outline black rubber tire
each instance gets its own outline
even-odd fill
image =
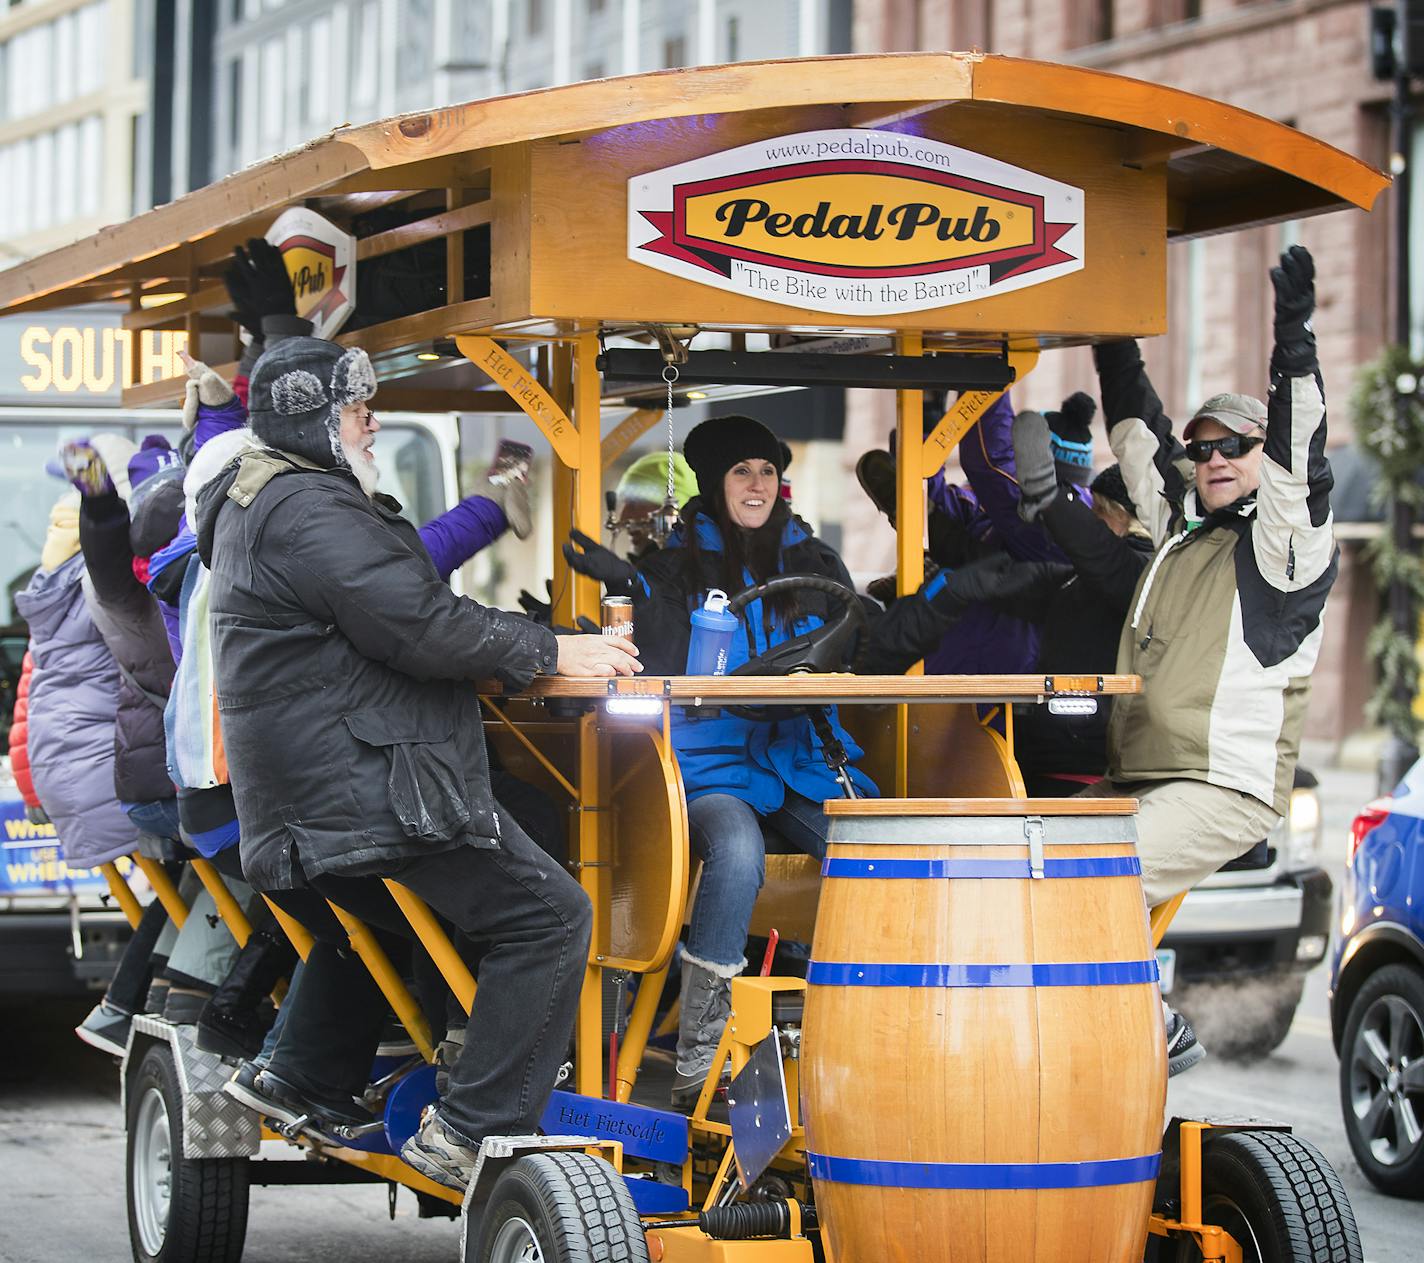
[[[155,1044],[148,1050],[127,1085],[126,1197],[131,1247],[135,1263],[239,1263],[244,1248],[249,1202],[249,1161],[243,1158],[189,1159],[182,1156],[182,1108],[180,1083],[168,1044]],[[141,1143],[137,1133],[146,1097],[156,1091],[161,1096],[171,1145],[169,1202],[166,1226],[160,1247],[153,1253],[144,1245],[137,1217],[135,1182],[135,1154]]]
[[[1303,993],[1305,974],[1294,970],[1278,970],[1263,977],[1211,983],[1182,983],[1168,997],[1171,1006],[1186,1015],[1209,1054],[1222,1060],[1248,1064],[1272,1054],[1287,1038]]]
[[[1416,1199],[1424,1198],[1424,1144],[1420,1144],[1412,1154],[1396,1162],[1382,1161],[1374,1152],[1354,1108],[1352,1076],[1354,1057],[1364,1021],[1377,1002],[1397,997],[1416,1016],[1424,1018],[1424,975],[1410,965],[1395,964],[1381,968],[1367,978],[1353,999],[1344,1025],[1340,1047],[1339,1084],[1342,1113],[1346,1134],[1355,1157],[1366,1177],[1383,1192],[1393,1196]],[[1417,1055],[1420,1050],[1412,1047],[1409,1051]]]
[[[1353,1213],[1339,1176],[1314,1146],[1289,1133],[1261,1131],[1207,1133],[1203,1155],[1203,1220],[1229,1230],[1242,1248],[1243,1263],[1363,1263],[1363,1254]],[[1148,1258],[1166,1263],[1200,1263],[1201,1255],[1191,1240],[1149,1238]]]
[[[547,1263],[649,1263],[646,1236],[626,1183],[609,1164],[586,1153],[556,1151],[525,1155],[503,1172],[495,1183],[482,1222],[476,1260],[489,1263],[507,1225],[516,1233],[519,1219],[531,1230]]]

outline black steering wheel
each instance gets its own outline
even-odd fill
[[[733,597],[727,607],[728,612],[739,616],[752,602],[777,593],[798,590],[818,591],[832,598],[842,606],[837,614],[819,626],[772,647],[733,670],[730,674],[738,676],[774,676],[843,670],[857,636],[868,629],[868,621],[859,597],[851,588],[837,581],[814,575],[776,575],[765,581],[745,588]],[[759,722],[768,722],[801,715],[820,708],[813,706],[749,706],[727,706],[732,714]]]
[[[802,590],[818,591],[835,599],[842,606],[839,613],[821,625],[774,646],[736,668],[732,675],[785,675],[798,673],[835,671],[843,668],[855,639],[868,625],[864,609],[856,592],[839,582],[818,575],[776,575],[742,590],[731,599],[727,607],[728,612],[738,616],[753,601],[784,592]]]

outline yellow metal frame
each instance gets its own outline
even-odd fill
[[[104,876],[110,891],[126,918],[131,928],[136,929],[143,914],[143,909],[128,883],[119,872],[114,862],[110,861],[99,866],[101,872]]]

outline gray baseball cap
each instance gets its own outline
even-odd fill
[[[1215,420],[1237,434],[1248,435],[1266,426],[1267,410],[1265,404],[1251,396],[1235,393],[1223,393],[1212,396],[1203,403],[1185,427],[1183,434],[1185,440],[1191,440],[1193,430],[1199,421],[1207,419]]]

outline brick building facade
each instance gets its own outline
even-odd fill
[[[1078,64],[1200,93],[1287,123],[1382,168],[1389,166],[1389,87],[1370,78],[1367,4],[1362,0],[915,0],[857,0],[853,28],[855,50],[966,49]],[[1146,359],[1170,415],[1184,419],[1204,396],[1225,389],[1264,395],[1272,310],[1267,270],[1283,246],[1298,240],[1313,250],[1319,270],[1317,331],[1329,403],[1332,447],[1352,441],[1347,401],[1355,369],[1378,353],[1392,327],[1391,197],[1385,193],[1373,214],[1351,211],[1175,245],[1169,253],[1169,334],[1146,345]],[[1345,543],[1339,583],[1329,608],[1325,648],[1315,680],[1309,735],[1335,742],[1360,726],[1368,682],[1362,651],[1376,601],[1357,543]],[[1019,406],[1051,407],[1075,388],[1096,389],[1090,356],[1085,349],[1046,354],[1014,399]],[[890,402],[858,391],[848,418],[846,461],[880,440],[894,422]],[[847,513],[845,540],[860,542],[859,555],[847,557],[853,569],[865,573],[887,567],[889,534],[868,512],[857,522]],[[1103,442],[1101,464],[1111,460]]]

